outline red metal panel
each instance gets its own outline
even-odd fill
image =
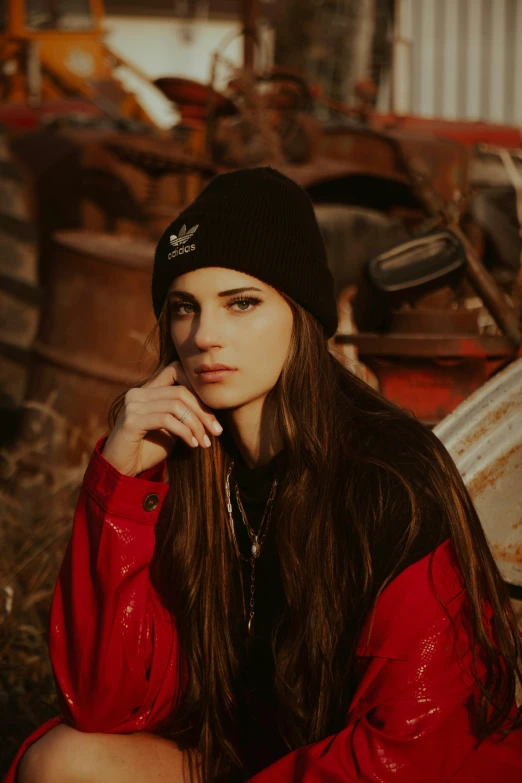
[[[377,114],[372,114],[371,123],[373,127],[383,130],[400,130],[429,135],[452,140],[468,146],[473,146],[482,143],[509,148],[520,148],[522,144],[522,135],[520,127],[480,122],[453,121],[434,118],[426,118],[415,116],[405,116],[399,117],[392,114]]]
[[[474,391],[483,385],[495,370],[506,361],[466,357],[455,359],[414,359],[403,357],[392,359],[380,359],[373,357],[360,357],[375,373],[378,379],[381,393],[394,403],[413,412],[416,417],[428,426],[434,426],[453,410]]]
[[[429,334],[386,334],[361,333],[357,334],[337,334],[334,339],[335,343],[357,346],[359,360],[373,371],[377,377],[381,393],[394,403],[413,412],[418,419],[430,426],[434,426],[455,409],[459,404],[480,387],[498,370],[522,355],[522,347],[515,349],[509,340],[502,336]]]

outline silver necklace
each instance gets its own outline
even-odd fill
[[[255,589],[255,565],[256,559],[260,556],[262,547],[268,528],[270,522],[275,494],[278,481],[274,479],[269,495],[261,523],[257,535],[249,524],[240,497],[237,482],[235,484],[235,491],[236,499],[243,521],[252,544],[251,550],[252,554],[251,558],[244,557],[240,551],[236,537],[230,493],[230,475],[234,465],[234,461],[232,461],[226,476],[225,488],[227,501],[227,509],[231,530],[236,551],[239,557],[251,565],[250,604],[250,613],[247,628],[247,632],[249,636],[253,636],[254,632],[253,621],[254,617]]]

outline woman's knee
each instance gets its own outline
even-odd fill
[[[73,783],[88,783],[93,777],[92,735],[81,732],[65,724],[59,724],[50,730],[26,750],[19,763],[16,783]]]

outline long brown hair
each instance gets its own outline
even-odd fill
[[[508,717],[514,702],[517,679],[522,681],[519,661],[522,648],[508,592],[492,556],[474,506],[450,455],[431,431],[357,378],[333,356],[319,322],[284,294],[295,315],[290,349],[278,381],[270,393],[289,458],[287,473],[278,490],[273,514],[285,597],[285,612],[276,621],[272,636],[279,729],[290,751],[341,730],[354,687],[355,643],[364,620],[379,594],[399,571],[426,514],[436,514],[447,523],[469,597],[471,637],[487,666],[483,682],[473,671],[478,687],[475,722],[478,741],[495,732],[506,733],[522,724],[522,708],[514,721]],[[231,456],[217,437],[211,449],[190,449],[179,439],[168,459],[170,509],[159,556],[159,588],[175,619],[182,655],[185,686],[165,736],[175,740],[181,749],[196,749],[204,783],[226,778],[228,770],[244,766],[236,741],[238,661],[235,644],[235,620],[241,613],[237,587],[237,561],[228,526],[224,498],[224,480]],[[371,547],[380,530],[404,519],[406,532],[393,553],[393,563],[383,583],[376,583]],[[168,302],[149,341],[159,329],[159,359],[157,369],[138,385],[148,382],[178,356],[170,337]],[[493,607],[492,642],[482,614],[485,598]],[[112,428],[123,401],[123,394],[112,405],[108,420]],[[190,775],[193,767],[189,751]]]

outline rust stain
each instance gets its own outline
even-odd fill
[[[518,402],[512,400],[507,402],[487,415],[481,425],[473,430],[469,435],[467,435],[463,442],[468,445],[471,445],[488,434],[491,429],[494,429],[501,419],[507,415],[512,407],[518,405]]]
[[[491,548],[493,555],[498,559],[503,561],[522,565],[522,542],[516,544],[504,545],[493,545]]]
[[[473,497],[480,495],[488,487],[494,488],[496,484],[503,475],[507,465],[514,454],[522,449],[522,444],[516,444],[507,452],[500,457],[493,463],[477,475],[469,485],[468,489]]]

